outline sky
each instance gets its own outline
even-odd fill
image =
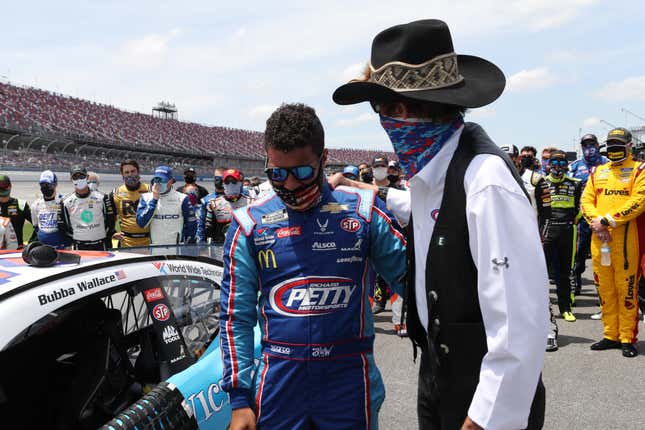
[[[421,19],[438,18],[448,22],[457,54],[478,55],[498,65],[506,75],[506,89],[498,100],[484,108],[469,110],[465,119],[481,124],[498,145],[554,146],[574,151],[581,135],[592,131],[603,140],[611,126],[645,126],[645,41],[642,28],[645,16],[645,3],[641,0],[610,1],[592,0],[408,0],[404,2],[332,0],[316,2],[294,1],[120,1],[12,1],[3,4],[0,38],[0,79],[18,84],[28,85],[117,106],[131,111],[148,112],[161,100],[176,103],[180,120],[262,131],[269,114],[283,102],[303,102],[315,108],[323,123],[328,147],[390,150],[390,142],[368,104],[340,107],[330,99],[336,87],[359,75],[369,59],[372,38],[390,26]]]

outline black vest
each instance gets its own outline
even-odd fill
[[[440,413],[460,427],[464,419],[478,383],[482,358],[487,353],[486,336],[478,297],[477,282],[477,271],[470,251],[466,212],[466,198],[464,186],[465,172],[473,158],[479,154],[491,154],[499,156],[503,159],[517,182],[525,192],[522,181],[510,158],[493,143],[481,127],[473,123],[466,123],[457,148],[447,170],[442,202],[432,236],[426,262],[426,281],[425,292],[427,300],[429,321],[427,334],[420,322],[416,305],[414,271],[414,241],[411,228],[408,237],[408,253],[407,330],[415,347],[421,347],[430,361],[435,392],[441,404]]]

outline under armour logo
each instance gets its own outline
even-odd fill
[[[498,269],[501,265],[502,266],[506,268],[509,268],[508,259],[507,257],[504,257],[503,260],[499,261],[501,260],[497,258],[495,258],[491,260],[494,265],[495,265],[494,269]]]

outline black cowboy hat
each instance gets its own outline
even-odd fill
[[[409,100],[453,105],[470,108],[480,107],[491,103],[501,95],[505,86],[505,78],[503,72],[492,63],[479,57],[455,54],[449,29],[446,23],[440,20],[421,20],[388,28],[377,35],[374,39],[372,45],[369,80],[354,80],[338,88],[333,95],[333,100],[340,105],[353,104],[366,101],[379,102]]]

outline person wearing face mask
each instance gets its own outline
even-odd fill
[[[186,194],[185,187],[189,185],[195,185],[198,190],[198,195],[199,201],[209,195],[208,190],[204,187],[196,183],[197,179],[197,175],[196,171],[192,166],[184,171],[184,178],[185,184],[177,189],[178,192]]]
[[[150,245],[172,245],[180,243],[193,243],[196,237],[197,223],[195,214],[189,198],[187,195],[171,189],[175,181],[170,167],[162,165],[156,168],[151,183],[151,191],[141,195],[136,213],[136,222],[140,228],[150,227]]]
[[[200,204],[196,213],[197,223],[197,241],[201,243],[205,241],[205,221],[208,202],[224,194],[223,182],[223,178],[222,176],[227,169],[223,167],[218,167],[213,170],[214,180],[214,192],[200,199]]]
[[[343,172],[343,176],[352,180],[357,180],[359,176],[360,173],[358,167],[357,167],[353,165],[348,165],[344,167]]]
[[[387,157],[383,156],[378,156],[373,159],[372,166],[372,172],[374,180],[374,185],[381,187],[387,187],[391,184],[387,176],[388,161]]]
[[[110,243],[115,221],[115,212],[109,197],[97,191],[90,190],[88,183],[88,173],[85,167],[77,164],[70,169],[70,176],[75,190],[61,201],[61,217],[59,223],[59,230],[67,234],[72,239],[74,250],[105,250],[112,247]]]
[[[582,189],[585,188],[590,172],[592,168],[609,162],[608,159],[600,154],[599,143],[597,137],[592,134],[586,134],[581,139],[580,143],[583,157],[575,161],[569,166],[569,176],[580,180]],[[578,242],[576,254],[575,272],[576,276],[576,285],[575,294],[579,294],[581,289],[582,275],[586,269],[586,261],[590,253],[591,235],[591,229],[586,221],[583,217],[578,224]],[[595,319],[600,319],[600,313],[591,316]]]
[[[88,186],[91,191],[99,191],[100,182],[100,178],[98,174],[92,171],[88,171],[88,176],[87,180]]]
[[[136,212],[141,195],[149,191],[149,186],[141,181],[139,164],[136,160],[128,159],[121,162],[120,167],[120,172],[123,178],[123,184],[115,188],[110,194],[110,199],[115,210],[118,221],[120,225],[120,232],[114,234],[112,238],[117,239],[120,247],[133,247],[148,246],[150,243],[150,232],[149,227],[140,227],[136,221]]]
[[[229,394],[232,410],[230,429],[336,429],[343,428],[360,429],[377,428],[379,408],[384,398],[383,384],[373,357],[374,330],[365,277],[369,264],[373,264],[395,291],[401,292],[401,278],[405,271],[405,241],[374,191],[339,187],[331,190],[324,173],[328,153],[324,146],[324,130],[314,110],[302,104],[284,104],[269,116],[264,136],[266,152],[266,173],[275,192],[235,212],[224,243],[224,272],[221,288],[221,342],[224,371],[222,387]],[[253,340],[259,317],[262,351],[259,368],[254,365]]]
[[[11,196],[11,182],[9,176],[0,173],[0,216],[11,219],[11,223],[20,247],[24,245],[23,229],[26,221],[33,225],[29,204],[25,201]],[[27,241],[35,240],[35,232]]]
[[[243,176],[239,170],[235,169],[228,169],[223,173],[224,189],[224,194],[208,202],[205,225],[205,230],[206,240],[215,243],[223,243],[228,228],[231,222],[233,211],[241,207],[247,206],[250,202],[251,198],[243,192]]]
[[[603,339],[591,345],[592,350],[621,349],[624,357],[633,357],[639,354],[635,346],[638,318],[637,293],[640,255],[639,255],[638,230],[636,220],[645,210],[645,175],[641,173],[645,168],[645,164],[634,160],[630,153],[632,142],[631,132],[623,128],[615,128],[609,132],[606,140],[608,163],[592,168],[581,201],[583,214],[589,224],[592,231],[591,251],[594,276],[598,278],[598,292],[601,299],[601,308],[604,331]]]
[[[386,196],[388,206],[402,217],[407,213],[410,247],[408,279],[407,331],[416,348],[421,348],[418,400],[419,429],[445,430],[504,429],[540,429],[544,421],[545,397],[540,375],[543,365],[543,351],[548,329],[547,284],[546,266],[537,223],[526,221],[534,217],[533,208],[514,165],[478,125],[464,122],[464,110],[489,105],[502,94],[505,84],[504,74],[497,66],[479,57],[455,54],[448,25],[441,20],[427,19],[394,26],[379,33],[373,40],[370,60],[363,76],[339,87],[333,94],[334,101],[342,105],[369,102],[394,149],[409,185],[409,191],[389,189]]]
[[[396,188],[403,189],[405,188],[401,183],[401,170],[400,165],[397,160],[392,160],[388,162],[387,174],[387,178],[389,182],[389,186]]]
[[[57,193],[57,176],[50,170],[42,171],[39,181],[39,185],[42,196],[31,203],[31,219],[34,220],[34,226],[37,236],[37,240],[47,245],[53,246],[58,249],[63,249],[72,245],[69,237],[59,230],[58,223],[61,212],[61,201],[63,196]]]
[[[554,263],[554,272],[556,283],[559,312],[565,321],[574,322],[576,319],[571,310],[572,298],[572,293],[575,286],[575,278],[573,265],[575,261],[576,242],[576,225],[580,217],[581,181],[566,175],[568,164],[565,152],[557,150],[551,153],[549,165],[549,174],[546,179],[549,184],[551,197],[551,215],[544,239],[544,247],[547,261]]]

